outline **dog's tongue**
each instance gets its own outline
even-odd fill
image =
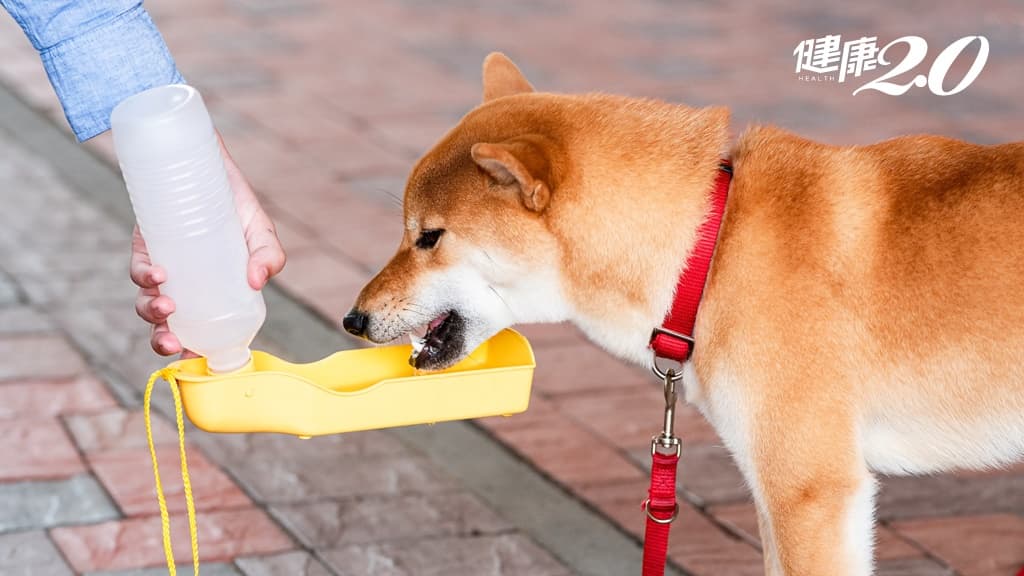
[[[447,312],[431,321],[428,326],[428,331],[431,331],[435,329],[439,326],[447,319],[448,315]]]

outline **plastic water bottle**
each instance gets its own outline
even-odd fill
[[[159,289],[175,301],[175,309],[167,322],[184,347],[206,357],[211,372],[231,372],[245,367],[251,359],[250,344],[264,322],[266,311],[262,295],[247,284],[248,251],[212,122],[199,91],[188,85],[169,85],[148,90],[125,99],[112,111],[111,122],[115,148],[137,221],[153,263],[166,270],[166,281]]]

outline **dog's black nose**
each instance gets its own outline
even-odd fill
[[[365,336],[369,321],[368,315],[353,308],[343,319],[343,326],[346,331],[353,335],[361,337]]]

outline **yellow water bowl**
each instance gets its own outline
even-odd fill
[[[504,330],[477,348],[470,356],[446,371],[418,372],[408,364],[411,345],[397,345],[342,351],[315,362],[303,364],[290,363],[265,352],[253,351],[253,361],[246,369],[226,374],[209,374],[203,358],[179,360],[168,367],[175,372],[186,414],[197,427],[209,432],[242,433],[275,432],[306,437],[354,431],[518,413],[528,408],[535,361],[529,342],[514,330]]]

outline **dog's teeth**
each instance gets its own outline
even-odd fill
[[[409,336],[413,352],[411,357],[416,358],[422,350],[425,344],[425,340],[414,334],[410,332]]]

